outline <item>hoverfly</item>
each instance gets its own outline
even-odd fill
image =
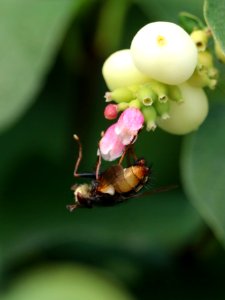
[[[78,169],[82,158],[82,146],[78,136],[74,135],[75,140],[78,142],[79,148],[79,154],[75,165],[74,176],[76,177],[92,179],[91,183],[75,184],[71,189],[74,191],[75,203],[67,206],[68,210],[72,212],[74,210],[81,207],[90,208],[97,206],[113,206],[132,198],[140,196],[141,189],[146,185],[150,178],[151,172],[151,168],[147,166],[144,159],[138,159],[134,153],[132,148],[128,144],[127,148],[122,155],[118,164],[111,166],[101,173],[99,171],[101,163],[101,155],[98,156],[98,161],[96,167],[95,173],[78,173]],[[123,168],[122,162],[127,152],[131,152],[135,160],[135,162],[126,168]],[[150,194],[171,189],[170,187],[153,190]]]

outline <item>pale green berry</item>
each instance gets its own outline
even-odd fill
[[[201,88],[194,87],[186,83],[179,85],[180,90],[182,95],[183,102],[179,103],[174,101],[170,101],[170,108],[169,112],[170,118],[165,120],[161,118],[157,118],[157,125],[164,130],[170,133],[174,134],[183,135],[198,129],[198,127],[202,124],[206,117],[208,113],[208,100],[206,95],[203,89]]]
[[[192,76],[189,78],[188,83],[194,86],[199,87],[204,87],[208,86],[210,89],[214,89],[217,83],[218,71],[214,66],[212,54],[208,51],[200,51],[198,55],[198,63],[196,68]]]
[[[209,36],[206,30],[194,30],[190,35],[196,46],[199,52],[200,51],[204,51],[206,50]]]
[[[154,22],[147,25],[140,29],[133,39],[131,45],[131,52],[134,63],[139,70],[150,77],[161,82],[173,85],[176,85],[182,83],[188,79],[193,73],[197,63],[197,49],[191,37],[179,26],[173,23],[167,22]]]
[[[107,86],[111,91],[115,89],[132,85],[141,84],[149,81],[149,77],[139,71],[134,64],[132,59],[131,54],[129,49],[125,49],[116,52],[109,56],[104,63],[102,70],[103,76]]]

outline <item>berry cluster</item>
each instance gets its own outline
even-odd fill
[[[214,66],[212,54],[208,49],[208,41],[210,34],[209,29],[195,29],[189,34],[182,28],[174,23],[166,22],[155,22],[146,25],[137,32],[132,41],[130,49],[126,49],[118,51],[109,56],[105,62],[102,70],[104,78],[109,90],[105,95],[106,102],[115,102],[107,105],[104,112],[105,119],[115,119],[120,112],[126,112],[127,109],[134,108],[142,113],[144,122],[148,131],[154,130],[157,126],[170,133],[183,135],[197,129],[205,119],[208,113],[208,100],[205,92],[203,88],[207,87],[212,89],[216,86],[218,74],[217,70]],[[115,130],[110,129],[111,134],[117,134]],[[100,151],[104,153],[101,148],[101,141],[100,144]],[[115,159],[111,155],[109,160]]]

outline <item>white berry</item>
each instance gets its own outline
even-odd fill
[[[186,83],[179,85],[181,91],[183,102],[179,103],[174,101],[170,101],[170,108],[169,112],[170,118],[165,120],[158,118],[157,121],[157,125],[164,130],[170,133],[175,134],[182,135],[198,129],[198,127],[202,124],[206,117],[208,113],[208,102],[207,97],[203,89],[201,88],[194,87]]]
[[[197,64],[197,48],[190,36],[179,26],[170,22],[154,22],[148,24],[139,30],[132,40],[131,47],[131,54],[136,67],[143,73],[156,80],[169,84],[176,85],[184,82],[192,75]]]
[[[137,84],[141,84],[149,81],[149,77],[139,71],[134,64],[132,59],[131,54],[129,49],[125,49],[116,52],[109,56],[104,63],[102,70],[103,76],[107,86],[111,91],[115,89],[132,85]]]

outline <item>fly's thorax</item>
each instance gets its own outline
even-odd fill
[[[80,184],[80,186],[79,184],[75,190],[74,189],[75,203],[80,204],[81,204],[80,201],[82,199],[86,199],[90,198],[91,194],[91,188],[92,188],[90,184]]]

